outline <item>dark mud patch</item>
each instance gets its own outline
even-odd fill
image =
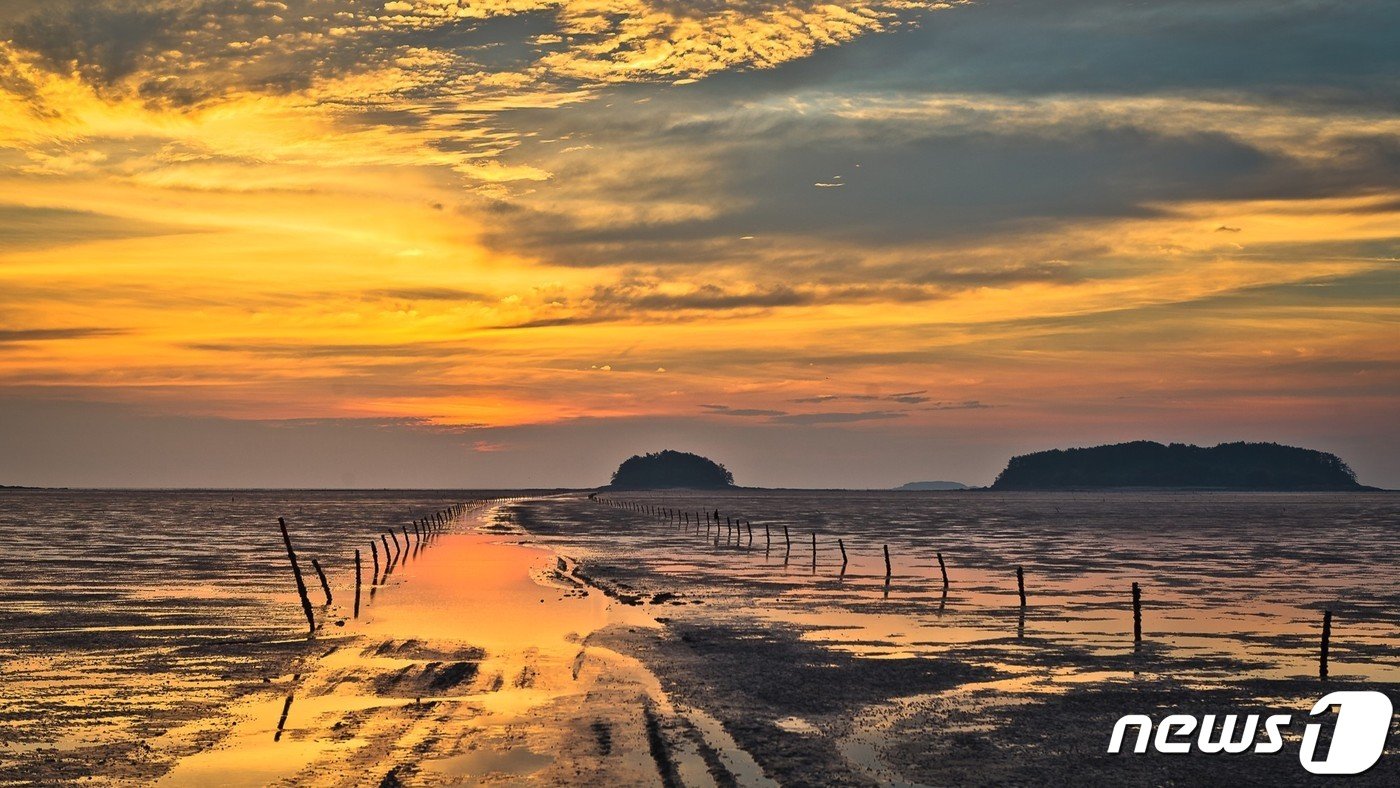
[[[1301,785],[1326,783],[1330,779],[1311,775],[1298,763],[1298,737],[1306,721],[1312,704],[1326,692],[1339,689],[1380,689],[1384,687],[1313,682],[1245,681],[1231,687],[1202,689],[1161,682],[1084,687],[1056,695],[997,693],[988,706],[957,693],[916,702],[884,731],[877,751],[883,763],[905,780],[931,784],[986,785]],[[1134,728],[1120,754],[1106,751],[1115,722],[1126,713],[1145,714],[1157,721],[1172,713],[1200,715],[1292,714],[1293,724],[1287,728],[1282,752],[1202,755],[1194,746],[1190,754],[1131,753]],[[1394,785],[1400,782],[1400,761],[1385,755],[1377,765],[1364,774],[1347,778],[1349,785]],[[1400,724],[1392,723],[1392,742]]]
[[[595,720],[590,727],[593,734],[599,756],[608,757],[612,752],[612,731],[611,727],[607,722],[600,720]]]
[[[765,774],[781,783],[810,783],[815,780],[827,785],[864,785],[872,783],[841,756],[832,737],[847,728],[850,711],[875,698],[883,699],[936,691],[993,675],[990,670],[932,658],[867,660],[835,652],[802,640],[798,628],[756,624],[672,622],[659,638],[655,632],[615,626],[595,634],[589,642],[636,654],[658,678],[674,702],[704,710],[721,722],[726,732],[759,763]],[[784,730],[777,722],[797,715],[811,721],[820,732],[816,736]]]
[[[472,682],[478,674],[479,663],[471,661],[433,662],[422,664],[416,663],[405,666],[396,671],[375,676],[372,681],[375,693],[385,697],[420,697],[426,694],[441,693]]]

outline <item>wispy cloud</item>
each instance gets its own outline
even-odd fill
[[[83,328],[64,328],[0,329],[0,344],[7,344],[88,339],[98,337],[117,336],[127,332],[121,329],[81,327]]]
[[[1234,430],[1243,418],[1269,436],[1400,438],[1379,414],[1395,411],[1400,173],[1395,4],[1367,0],[1319,10],[1308,3],[1111,2],[877,3],[743,2],[706,6],[635,0],[607,7],[567,0],[276,0],[0,2],[0,314],[0,388],[27,396],[128,403],[155,411],[243,418],[418,419],[436,428],[489,425],[553,429],[582,420],[692,420],[702,429],[802,434],[782,426],[826,425],[852,436],[908,437],[910,457],[950,430],[966,429],[985,445],[1154,426]]]
[[[866,421],[887,420],[905,418],[908,414],[892,411],[863,411],[859,412],[833,412],[789,414],[773,418],[774,423],[801,425],[842,424]]]

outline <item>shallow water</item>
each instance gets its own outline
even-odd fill
[[[716,494],[614,494],[613,499],[685,510],[689,523],[587,500],[579,495],[516,500],[500,513],[529,532],[519,536],[581,561],[584,572],[629,584],[613,591],[660,620],[673,615],[798,627],[807,642],[869,660],[936,655],[991,668],[1016,692],[1062,692],[1081,686],[1164,676],[1206,686],[1253,678],[1316,677],[1321,610],[1333,610],[1331,677],[1400,682],[1400,593],[1391,579],[1400,550],[1400,496],[1385,494],[1081,494],[743,492]],[[349,611],[353,548],[362,547],[368,574],[370,539],[452,502],[492,496],[488,492],[0,492],[0,549],[8,568],[0,577],[0,775],[36,766],[49,777],[141,777],[164,770],[141,745],[170,728],[197,726],[247,690],[288,681],[277,669],[306,650],[304,627],[275,519],[285,515],[302,559],[319,558],[338,597],[324,610],[313,574],[307,580],[324,626],[318,640],[333,644]],[[450,775],[491,767],[526,770],[539,764],[528,744],[497,765],[487,753],[429,766]],[[1144,642],[1132,642],[1131,583],[1142,587]],[[501,638],[532,639],[529,620],[495,622]],[[1028,606],[1020,609],[1015,567],[1024,568]],[[809,736],[810,722],[795,716],[783,730]],[[951,583],[944,594],[936,556],[944,556]],[[753,531],[725,527],[724,517],[753,521]],[[720,509],[719,529],[694,514]],[[720,760],[746,757],[741,749],[724,746]],[[865,751],[858,737],[848,742],[850,759]],[[262,717],[278,714],[282,700],[273,698]],[[710,720],[703,709],[693,709],[691,722]],[[421,626],[421,611],[399,608]],[[888,585],[882,547],[892,558]]]
[[[1003,668],[1044,665],[1046,655],[1057,650],[1126,656],[1147,648],[1156,657],[1148,669],[1195,680],[1316,676],[1323,609],[1334,611],[1329,665],[1331,678],[1400,682],[1400,593],[1391,578],[1400,555],[1400,496],[1388,494],[1089,493],[734,493],[709,494],[614,494],[604,499],[683,510],[681,521],[597,503],[564,498],[515,504],[525,525],[560,549],[647,579],[653,589],[707,599],[715,608],[753,619],[802,625],[810,639],[872,658],[975,651]],[[1130,588],[1136,581],[1142,590],[1143,643],[1134,644]],[[1069,670],[1053,678],[1062,684],[1105,678]],[[1024,570],[1027,606],[1021,610],[1016,567]],[[950,579],[945,593],[936,554],[942,553]],[[704,512],[718,509],[719,525],[707,527]],[[884,549],[888,545],[892,571],[886,584]]]
[[[277,677],[275,668],[306,648],[305,626],[276,519],[286,517],[326,638],[349,612],[353,590],[353,549],[362,548],[366,578],[371,566],[369,540],[455,502],[492,495],[431,492],[208,491],[50,491],[0,490],[0,553],[7,567],[0,575],[0,668],[0,775],[15,774],[39,762],[47,775],[74,778],[95,772],[146,775],[153,754],[141,744],[171,726],[199,718],[227,703],[233,695]],[[308,562],[319,559],[337,596],[333,607],[323,609],[321,588]]]

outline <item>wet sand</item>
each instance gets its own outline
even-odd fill
[[[0,490],[0,555],[7,560],[0,587],[0,784],[144,784],[169,769],[174,761],[217,740],[228,726],[223,711],[249,693],[259,692],[310,649],[276,519],[285,515],[303,561],[318,558],[338,593],[353,587],[353,547],[365,548],[384,531],[458,501],[496,497],[487,490],[475,495],[429,491],[140,491]],[[347,594],[339,593],[333,606],[321,606],[320,588],[313,588],[317,616],[331,631],[346,615]],[[175,742],[163,734],[175,727],[199,729],[189,740]]]
[[[514,516],[542,540],[578,560],[591,581],[625,601],[650,609],[666,627],[656,634],[607,630],[595,639],[640,657],[675,701],[704,707],[769,776],[785,784],[869,785],[1304,784],[1323,781],[1306,773],[1297,761],[1298,733],[1312,703],[1328,690],[1373,688],[1397,696],[1396,586],[1388,579],[1395,559],[1396,498],[1304,500],[1305,508],[1374,511],[1343,526],[1290,509],[1278,527],[1269,527],[1282,500],[1221,497],[1173,502],[1157,510],[1131,499],[1088,506],[1071,498],[1048,501],[966,498],[953,504],[990,509],[973,528],[910,522],[834,495],[849,521],[802,511],[781,496],[735,494],[717,498],[725,511],[751,513],[759,530],[692,527],[668,519],[562,499],[513,504]],[[1300,725],[1285,734],[1285,751],[1275,755],[1108,755],[1105,746],[1114,721],[1124,714],[1271,712],[1293,713]],[[1335,652],[1331,680],[1316,678],[1316,604],[1343,609],[1348,620],[1343,650]],[[1127,586],[1140,577],[1151,592],[1144,643],[1133,644]],[[1392,753],[1352,783],[1383,785],[1400,782],[1400,765]],[[1013,568],[1018,558],[1030,568],[1030,606],[1018,612]],[[643,504],[708,509],[696,496],[636,496]],[[952,556],[953,587],[944,594],[931,555],[938,548]],[[1136,506],[1142,524],[1125,528],[1092,521]],[[896,574],[885,584],[880,542],[894,546]],[[1041,512],[1059,506],[1085,508],[1085,522]],[[843,574],[833,532],[844,533],[850,561]],[[785,523],[798,539],[790,553],[773,522]],[[814,562],[808,541],[814,520],[823,525]]]
[[[1195,520],[1162,537],[1152,504],[981,497],[930,499],[759,495],[721,500],[758,520],[757,542],[718,537],[569,495],[517,500],[476,512],[394,571],[353,620],[344,566],[332,571],[336,602],[317,611],[322,625],[315,640],[295,637],[298,609],[280,573],[271,592],[251,582],[232,593],[215,583],[110,584],[153,614],[196,599],[255,637],[207,639],[148,619],[101,621],[83,630],[43,632],[47,674],[19,660],[4,664],[28,688],[13,706],[27,738],[56,749],[10,747],[1,754],[24,764],[10,784],[146,784],[158,776],[164,785],[441,785],[464,784],[766,785],[1215,783],[1306,784],[1293,749],[1276,756],[1107,756],[1103,746],[1114,719],[1125,713],[1290,711],[1301,716],[1324,689],[1377,688],[1396,696],[1396,587],[1387,579],[1396,554],[1394,498],[1308,500],[1284,517],[1274,501],[1225,498],[1173,503],[1171,516]],[[1312,673],[1314,611],[1326,600],[1339,610],[1333,679],[1323,685]],[[1121,590],[1140,577],[1149,590],[1146,641],[1134,647]],[[50,675],[66,716],[45,730],[26,699],[41,698]],[[1033,603],[1019,618],[1005,567],[1025,560]],[[948,551],[954,583],[947,594],[933,581],[930,546]],[[1394,784],[1400,772],[1390,754],[1357,784]],[[925,511],[944,505],[969,524],[928,526]],[[794,554],[772,549],[781,523],[802,540]],[[1322,510],[1343,522],[1344,535],[1312,532]],[[894,545],[895,578],[885,585],[879,543]],[[798,525],[824,527],[815,562]],[[843,573],[831,534],[844,529],[850,562]],[[1292,519],[1291,530],[1238,527],[1249,516],[1261,523]],[[84,670],[91,674],[91,721],[82,715]],[[327,529],[324,550],[343,553],[348,540]],[[202,657],[209,673],[170,682]],[[834,502],[849,519],[802,511]],[[92,650],[92,638],[113,638],[113,651]],[[133,696],[108,713],[104,704],[124,691]],[[1126,511],[1142,522],[1110,528]],[[125,651],[130,636],[156,644]],[[56,648],[69,636],[86,650]],[[1305,571],[1308,584],[1280,583]]]
[[[297,671],[230,711],[238,722],[218,745],[180,761],[159,783],[168,786],[346,785],[353,784],[472,785],[525,780],[547,784],[711,784],[730,781],[723,760],[742,756],[721,730],[707,734],[675,709],[653,675],[636,660],[598,642],[602,631],[644,632],[661,626],[642,611],[615,601],[573,578],[573,569],[547,550],[520,544],[521,535],[499,524],[490,533],[447,534],[396,571],[365,607],[362,617],[297,666]],[[188,730],[175,730],[169,739],[189,737]]]

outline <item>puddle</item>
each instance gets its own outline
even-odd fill
[[[427,771],[454,778],[519,777],[530,775],[553,762],[553,757],[534,752],[523,746],[503,751],[487,750],[466,753],[448,758],[424,761],[423,768]]]
[[[787,732],[808,735],[816,735],[820,734],[820,730],[809,722],[799,717],[792,716],[776,720],[774,724],[780,729]]]

